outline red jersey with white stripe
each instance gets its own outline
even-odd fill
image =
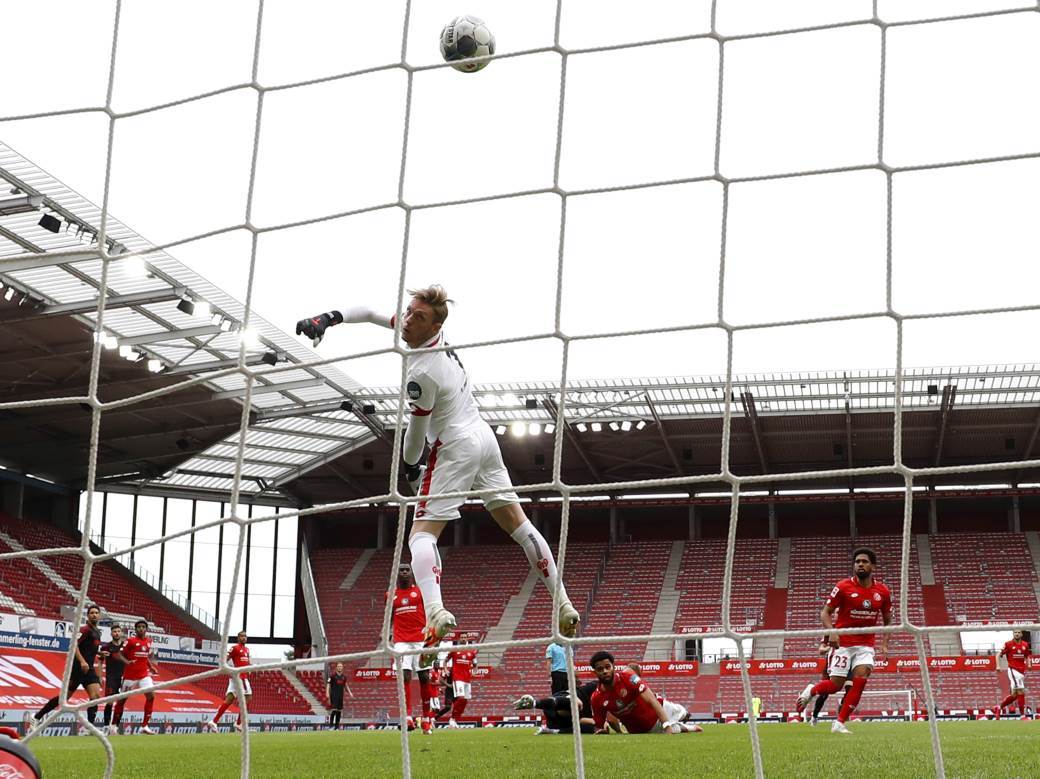
[[[237,643],[228,650],[228,659],[234,667],[240,667],[250,665],[250,652],[246,645]],[[248,674],[243,674],[241,678],[247,678]]]
[[[418,354],[410,357],[406,386],[407,400],[415,416],[430,416],[427,439],[431,445],[439,439],[446,443],[454,438],[456,433],[482,422],[477,404],[473,396],[466,373],[457,355],[451,350]],[[443,333],[439,334],[423,345],[424,348],[444,346]]]
[[[644,690],[650,689],[632,669],[615,668],[614,672],[613,685],[607,686],[601,681],[592,695],[591,700],[594,721],[597,728],[604,728],[607,713],[613,714],[625,727],[632,734],[649,732],[659,720],[658,715],[651,704],[641,697]]]
[[[392,629],[394,642],[420,642],[424,640],[424,631],[426,624],[425,611],[421,593],[416,585],[405,589],[395,588],[392,610]]]
[[[454,682],[471,682],[473,669],[475,665],[476,650],[459,650],[452,653],[452,678]]]
[[[1023,673],[1027,671],[1028,658],[1031,654],[1031,649],[1029,643],[1023,640],[1021,641],[1009,640],[1004,646],[999,655],[1007,657],[1008,668]]]
[[[126,667],[123,674],[124,680],[140,680],[150,675],[149,661],[152,651],[152,644],[149,638],[140,638],[133,636],[127,640],[122,649],[122,655],[131,661]]]
[[[826,602],[828,606],[836,608],[838,612],[833,624],[835,628],[850,628],[876,625],[880,616],[891,614],[891,595],[887,586],[873,579],[871,586],[865,588],[854,575],[838,582],[831,592]],[[839,636],[839,646],[874,646],[875,634],[852,634]]]

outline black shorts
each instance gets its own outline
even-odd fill
[[[89,685],[93,684],[100,685],[100,680],[95,669],[92,668],[85,673],[75,669],[70,677],[69,690],[75,690],[81,685],[85,688]]]
[[[117,694],[121,691],[122,681],[122,677],[114,680],[110,677],[106,679],[105,690],[105,696]]]

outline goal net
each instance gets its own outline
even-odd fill
[[[912,498],[915,485],[927,484],[930,479],[971,470],[990,471],[1038,467],[1040,459],[1022,459],[986,465],[910,467],[903,460],[903,413],[906,402],[904,382],[904,336],[909,325],[933,320],[1038,310],[1040,306],[1035,299],[1012,305],[997,303],[987,306],[970,305],[947,307],[914,314],[901,314],[893,290],[893,213],[900,207],[896,184],[915,181],[917,177],[974,166],[998,165],[1040,159],[1040,141],[1035,141],[1032,148],[995,149],[983,143],[965,148],[941,145],[945,127],[938,124],[929,138],[940,150],[929,149],[923,161],[913,160],[914,149],[899,148],[895,154],[888,146],[893,123],[923,121],[922,113],[908,117],[893,108],[889,96],[895,84],[890,73],[894,54],[906,54],[905,39],[895,53],[894,40],[918,29],[936,30],[944,26],[1010,18],[1016,24],[1023,19],[1035,24],[1038,9],[1033,5],[936,18],[907,18],[890,3],[858,4],[856,15],[822,21],[780,20],[771,28],[730,34],[722,20],[726,3],[711,2],[703,29],[666,38],[655,38],[651,34],[604,45],[568,46],[561,36],[561,23],[570,3],[557,0],[552,39],[531,48],[496,54],[494,59],[521,61],[528,55],[551,53],[558,61],[559,98],[554,113],[553,143],[545,151],[552,176],[542,183],[515,191],[501,191],[465,198],[410,202],[405,199],[405,183],[412,154],[420,140],[412,124],[418,75],[450,66],[443,64],[414,66],[406,60],[406,45],[413,14],[412,3],[405,3],[401,55],[381,67],[328,75],[319,80],[329,82],[362,79],[376,71],[400,71],[406,80],[400,159],[396,190],[386,199],[336,214],[336,219],[381,209],[400,212],[404,221],[404,239],[397,276],[396,311],[402,311],[410,262],[409,232],[420,209],[428,215],[438,207],[481,203],[534,195],[554,198],[559,231],[555,238],[556,258],[554,286],[542,291],[552,301],[553,319],[551,330],[452,345],[455,350],[554,339],[562,354],[557,391],[551,399],[556,417],[551,461],[543,483],[517,485],[520,494],[551,491],[559,495],[562,518],[557,561],[563,580],[567,581],[568,542],[572,503],[584,496],[657,488],[694,489],[701,485],[725,484],[729,497],[729,519],[721,604],[722,626],[690,633],[563,637],[555,624],[546,624],[544,635],[532,639],[479,642],[475,649],[501,651],[518,645],[543,645],[549,638],[564,645],[571,661],[569,679],[573,717],[578,718],[574,659],[584,657],[590,646],[600,647],[625,642],[670,641],[697,639],[726,639],[736,644],[746,711],[752,709],[752,692],[743,640],[753,633],[743,621],[735,625],[730,616],[734,592],[734,567],[738,522],[743,494],[784,484],[797,485],[811,480],[895,475],[902,483],[904,497],[899,580],[906,583],[910,577]],[[800,326],[836,326],[877,318],[891,325],[895,332],[894,382],[880,391],[892,395],[893,443],[891,462],[872,466],[824,468],[808,472],[735,473],[731,466],[731,447],[734,416],[741,414],[733,369],[736,340]],[[573,421],[568,415],[568,387],[574,376],[574,355],[588,344],[618,336],[650,338],[661,349],[676,348],[672,336],[703,332],[717,333],[724,344],[726,373],[719,397],[721,444],[715,472],[630,481],[574,484],[565,480],[562,465],[563,443]],[[569,269],[566,235],[583,197],[626,191],[661,190],[693,182],[709,184],[717,191],[719,218],[719,239],[711,250],[717,253],[717,277],[709,291],[712,313],[708,318],[636,327],[617,332],[607,326],[581,335],[567,330],[565,282]],[[754,231],[755,225],[741,224],[738,231],[734,206],[751,185],[769,182],[824,181],[831,177],[863,173],[879,177],[881,184],[877,189],[883,262],[881,271],[883,294],[878,304],[862,310],[842,310],[748,321],[740,325],[728,321],[727,300],[741,284],[760,283],[754,274],[744,276],[732,256],[743,232]],[[706,162],[705,169],[675,174],[671,168],[634,182],[597,184],[581,189],[567,187],[560,170],[567,154],[581,154],[580,147],[567,145],[566,139],[572,130],[567,119],[569,77],[594,54],[605,58],[629,52],[646,53],[654,47],[699,40],[710,50],[711,90],[701,110],[712,118],[697,151]],[[840,36],[849,33],[863,33],[874,41],[871,54],[876,78],[869,85],[875,108],[866,119],[855,115],[850,121],[863,121],[868,153],[844,157],[785,156],[781,147],[785,143],[813,136],[809,128],[799,128],[793,135],[783,136],[785,123],[762,115],[754,128],[730,126],[727,116],[741,97],[733,87],[749,75],[742,71],[741,54],[750,46],[787,44],[797,45],[808,36]],[[112,94],[118,50],[126,44],[120,31],[124,4],[116,3],[107,92],[104,105],[15,116],[1,116],[0,120],[28,119],[94,111],[108,119],[108,133],[105,186],[98,242],[91,251],[101,262],[101,293],[96,313],[96,336],[90,360],[90,390],[88,396],[34,401],[0,402],[0,413],[34,407],[78,404],[90,408],[90,447],[82,547],[0,553],[0,562],[18,558],[77,555],[85,561],[76,617],[82,622],[92,569],[103,560],[121,557],[173,537],[173,533],[106,554],[96,554],[90,547],[91,528],[99,513],[99,486],[95,477],[101,426],[107,412],[178,391],[184,383],[114,401],[102,401],[100,357],[109,317],[105,304],[109,273],[115,262],[175,245],[171,244],[118,255],[106,240],[109,216],[110,182],[114,149],[118,144],[117,128],[131,117],[159,113],[170,106],[160,104],[132,112],[119,113],[113,109]],[[384,492],[357,500],[279,513],[281,521],[345,508],[381,503],[396,507],[396,546],[391,568],[387,572],[387,587],[392,588],[404,544],[407,516],[416,499],[399,488],[402,467],[400,457],[407,404],[404,379],[410,355],[402,340],[398,322],[392,347],[346,358],[316,359],[302,365],[278,366],[262,372],[267,379],[308,366],[321,366],[374,354],[396,355],[401,361],[401,381],[393,440],[393,455]],[[258,388],[259,371],[247,362],[244,342],[236,364],[215,375],[240,375],[244,382],[239,443],[234,459],[235,480],[226,517],[178,535],[224,525],[236,526],[238,543],[230,585],[230,598],[223,612],[221,657],[226,656],[227,638],[239,626],[231,624],[231,602],[243,584],[245,527],[271,521],[276,515],[245,511],[241,491],[244,453],[254,391]],[[253,223],[257,163],[266,100],[274,90],[257,80],[264,27],[264,2],[260,2],[255,24],[255,40],[248,82],[228,89],[252,90],[259,96],[250,138],[251,152],[245,209],[238,223],[226,229],[247,229],[252,238],[244,323],[248,328],[259,235],[330,218],[325,216],[283,222],[261,229]],[[914,624],[909,620],[908,591],[904,585],[895,593],[897,622],[877,631],[909,635],[920,660],[921,706],[936,711],[925,642],[930,633],[962,631],[963,627]],[[363,661],[382,654],[402,655],[385,644],[374,650],[235,668],[225,663],[219,669],[184,679],[159,682],[159,690],[207,675],[226,675],[232,682],[242,702],[242,674],[252,670],[277,668],[288,670],[318,661]],[[862,706],[912,712],[916,700],[911,690],[868,690]],[[103,732],[88,724],[84,712],[86,705],[64,702],[47,720],[72,711],[83,727],[103,742],[108,758],[105,776],[111,776],[119,756]],[[403,724],[404,694],[402,675],[397,675],[397,698],[402,715],[401,762],[403,776],[412,776],[409,743]],[[747,726],[756,777],[765,776],[758,726],[753,718]],[[933,716],[929,723],[936,776],[945,776],[941,735]],[[807,630],[767,630],[754,633],[755,638],[784,639],[818,637],[819,629]],[[241,775],[249,776],[251,756],[248,706],[242,706],[247,727],[242,732]],[[573,737],[575,776],[585,777],[584,746],[580,732]],[[0,258],[0,273],[38,255],[27,252]],[[277,90],[284,93],[316,82],[312,80],[277,85]],[[497,287],[509,277],[488,271],[487,285]],[[743,162],[732,159],[731,150],[743,144],[749,155]],[[390,605],[388,601],[383,618],[382,637],[389,633]],[[838,123],[822,131],[844,133],[850,128]],[[773,105],[773,109],[797,112],[802,106]],[[73,657],[70,653],[65,668],[65,683],[71,674]],[[190,103],[208,97],[200,93],[177,103]],[[131,692],[103,698],[99,703],[131,696]],[[917,96],[923,102],[932,85],[923,86]],[[486,493],[476,490],[465,493],[468,498],[486,497]],[[857,283],[855,276],[840,279],[843,286]],[[815,95],[811,102],[831,100],[831,95]],[[1008,102],[1024,103],[1020,96],[1007,96]],[[656,123],[654,117],[644,117],[644,127]],[[996,97],[982,111],[994,111]],[[664,286],[671,282],[666,278],[651,281]],[[175,241],[177,246],[203,236]],[[920,58],[928,54],[916,49],[913,56]],[[776,65],[781,65],[782,53],[777,53]],[[822,59],[815,69],[826,69]],[[1037,630],[1038,624],[1020,626]],[[978,257],[981,262],[992,261],[987,257]],[[762,268],[771,262],[765,257]],[[832,297],[840,303],[840,294]]]

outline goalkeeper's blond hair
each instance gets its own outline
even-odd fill
[[[424,288],[406,290],[411,297],[429,305],[433,309],[434,323],[443,324],[449,314],[448,303],[454,304],[455,301],[449,298],[446,291],[441,285],[434,284]]]

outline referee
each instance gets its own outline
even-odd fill
[[[114,657],[121,651],[126,642],[123,632],[123,627],[114,623],[111,627],[111,641],[101,648],[101,656],[105,661],[104,683],[106,696],[117,694],[121,691],[122,679],[125,663]],[[114,703],[110,702],[104,706],[103,719],[104,726],[110,730],[109,734],[114,736],[115,732],[110,725]]]
[[[101,617],[101,612],[99,606],[93,605],[87,608],[87,624],[81,628],[74,647],[75,659],[70,677],[67,695],[69,700],[81,685],[85,688],[90,699],[94,700],[100,697],[100,683],[94,667],[100,645],[101,635],[98,625]],[[60,693],[48,701],[33,717],[29,729],[35,730],[43,718],[59,705]],[[88,721],[93,725],[97,707],[89,707],[87,713]]]
[[[546,667],[551,679],[551,691],[553,695],[557,693],[568,689],[568,684],[566,654],[563,646],[555,642],[548,645],[545,653]]]

